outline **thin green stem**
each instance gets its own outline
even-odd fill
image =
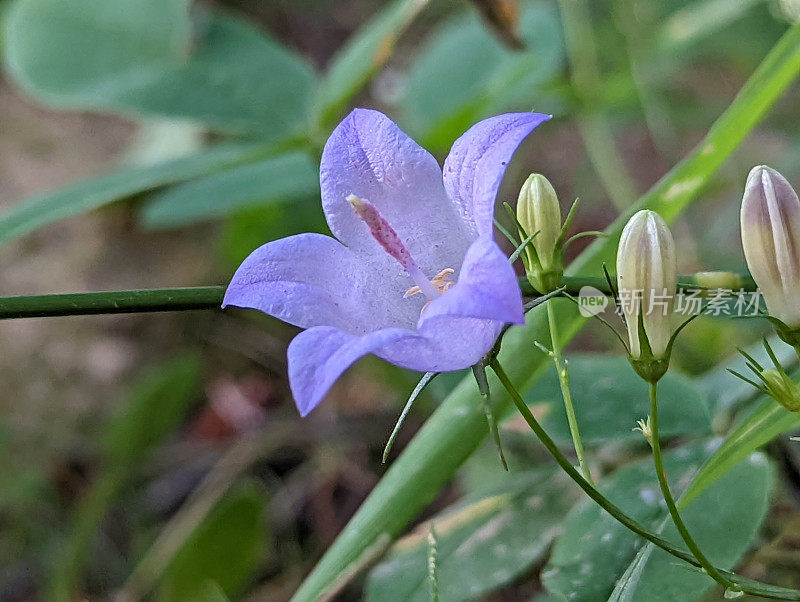
[[[499,362],[496,358],[490,365],[517,408],[529,426],[559,465],[567,474],[588,496],[625,527],[673,556],[698,568],[704,568],[698,560],[688,552],[677,548],[630,517],[589,483],[562,453],[533,415],[519,393],[513,385]],[[800,601],[800,591],[765,584],[733,574],[727,571],[715,569],[729,578],[736,580],[737,588],[746,593],[776,599]]]
[[[551,342],[551,353],[556,369],[567,416],[572,440],[581,471],[584,477],[590,484],[594,485],[589,468],[585,461],[583,445],[569,386],[569,374],[561,350],[556,317],[553,304],[556,300],[550,299],[547,303],[547,311]]]
[[[0,297],[0,319],[131,313],[215,309],[221,306],[226,286],[204,286],[200,287],[183,287],[156,289],[141,289],[117,291]],[[611,294],[607,282],[601,277],[586,276],[564,277],[565,288],[563,292],[571,296],[577,296],[583,286],[592,286],[602,293]],[[693,290],[698,288],[694,274],[680,278],[678,290]],[[520,277],[520,286],[524,295],[531,298],[542,297],[531,286],[525,277]],[[733,275],[745,291],[754,291],[756,286],[749,276]]]
[[[653,458],[659,484],[670,514],[675,525],[685,543],[707,574],[724,587],[738,592],[740,587],[722,575],[713,565],[702,552],[683,521],[677,508],[669,486],[664,468],[659,439],[657,388],[657,383],[652,383],[649,390],[651,435],[649,439],[653,454]]]

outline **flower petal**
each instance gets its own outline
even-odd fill
[[[302,332],[293,339],[288,348],[289,376],[290,385],[296,404],[301,415],[305,416],[316,407],[342,373],[358,359],[387,344],[403,339],[414,339],[418,337],[412,332],[396,328],[379,330],[362,336],[356,336],[330,326],[318,326]]]
[[[474,242],[466,254],[457,283],[448,291],[434,300],[422,313],[417,327],[422,329],[427,320],[443,316],[452,316],[485,319],[504,323],[521,324],[525,323],[522,296],[516,275],[507,258],[499,247],[491,238],[484,236]]]
[[[494,210],[497,194],[508,163],[519,145],[537,126],[552,117],[538,113],[511,113],[493,117],[475,124],[454,143],[444,165],[443,174],[444,185],[452,201],[457,205],[459,213],[469,222],[478,235],[491,235],[493,231]]]
[[[267,243],[254,251],[238,268],[226,292],[223,304],[256,309],[302,328],[325,325],[333,326],[354,334],[362,334],[385,327],[403,327],[414,329],[423,300],[403,299],[402,293],[388,294],[381,274],[364,265],[360,258],[333,238],[319,234],[306,233]]]
[[[351,194],[370,201],[395,230],[414,259],[424,272],[434,275],[444,268],[459,265],[471,240],[467,226],[459,216],[445,192],[440,168],[434,157],[410,138],[381,112],[357,108],[337,126],[326,143],[321,160],[320,177],[323,209],[332,232],[340,241],[359,254],[370,255],[384,267],[391,260],[372,237],[367,227],[356,215],[346,199]]]
[[[504,324],[499,321],[443,315],[426,319],[417,332],[419,336],[415,338],[400,339],[375,351],[375,355],[393,364],[409,369],[421,372],[444,372],[464,369],[477,363],[491,350]]]

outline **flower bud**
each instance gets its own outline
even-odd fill
[[[561,237],[562,232],[561,209],[555,190],[547,179],[542,174],[531,174],[521,188],[517,206],[517,219],[528,236],[536,234],[532,242],[533,249],[526,248],[526,270],[528,278],[534,288],[544,295],[560,286],[563,275],[563,265]]]
[[[671,319],[677,282],[676,269],[676,253],[674,240],[663,218],[653,211],[643,210],[636,213],[629,221],[622,232],[617,255],[617,273],[620,302],[628,330],[631,358],[644,364],[655,362],[664,365],[656,367],[655,372],[661,370],[661,374],[650,373],[651,378],[659,379],[666,367],[669,345],[672,334]]]
[[[756,166],[750,173],[747,179],[741,210],[741,229],[743,250],[748,267],[764,298],[769,314],[784,323],[790,331],[800,327],[800,202],[797,195],[789,183],[775,170],[765,166]]]
[[[792,412],[800,412],[800,387],[789,378],[785,372],[774,369],[766,369],[760,372],[760,376],[765,385],[769,395],[788,410]]]

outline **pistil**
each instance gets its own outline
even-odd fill
[[[412,279],[418,288],[430,301],[439,296],[440,292],[434,284],[428,280],[422,271],[413,259],[395,231],[387,221],[380,214],[375,206],[368,201],[351,194],[346,199],[356,214],[368,227],[372,236],[389,255],[399,262]]]

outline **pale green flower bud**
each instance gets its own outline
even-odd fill
[[[541,293],[548,293],[560,286],[563,275],[563,245],[561,209],[555,190],[548,180],[542,174],[531,174],[521,188],[517,206],[517,219],[527,235],[536,234],[532,242],[533,250],[529,246],[526,250],[526,270],[528,278],[534,288]]]
[[[785,372],[774,369],[765,369],[759,374],[764,383],[769,394],[774,399],[788,410],[792,412],[800,412],[800,387],[789,378]]]
[[[644,364],[654,363],[664,364],[654,369],[647,377],[634,365],[646,380],[658,379],[666,369],[666,365],[672,331],[671,320],[677,283],[675,243],[667,225],[661,216],[651,210],[643,210],[636,213],[629,221],[622,232],[617,255],[617,274],[620,303],[628,330],[631,359]]]
[[[744,193],[741,210],[741,229],[744,254],[750,271],[764,298],[769,314],[782,322],[792,330],[800,327],[800,202],[797,195],[789,183],[775,170],[765,166],[757,166],[749,173]]]

